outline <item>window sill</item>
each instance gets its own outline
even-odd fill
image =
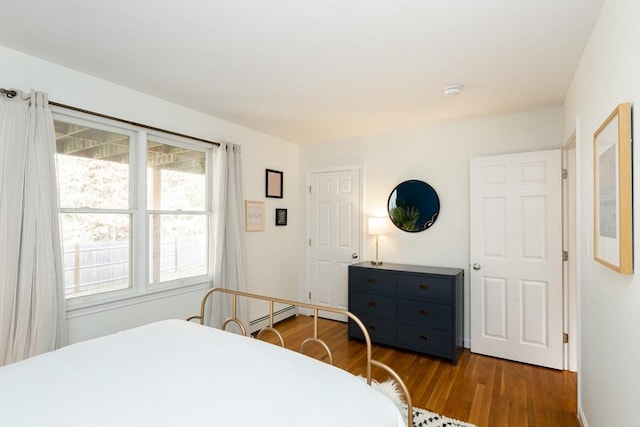
[[[208,289],[208,283],[200,283],[176,288],[168,288],[151,291],[139,294],[128,294],[106,300],[88,302],[81,304],[70,304],[67,300],[67,319],[71,319],[90,315],[101,312],[113,310],[128,306],[146,303],[147,302],[195,292],[202,294]]]

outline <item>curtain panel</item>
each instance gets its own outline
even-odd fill
[[[213,206],[211,242],[212,267],[211,287],[218,287],[247,292],[245,272],[245,255],[243,227],[243,203],[241,179],[241,158],[239,145],[226,143],[221,143],[214,151]],[[216,295],[212,300],[210,325],[220,327],[223,322],[231,316],[231,295]],[[249,321],[248,304],[245,298],[238,298],[238,309],[237,316],[249,333]],[[239,328],[232,322],[229,326],[228,330],[239,333]]]
[[[0,365],[12,363],[66,345],[66,317],[62,263],[62,252],[59,225],[57,187],[55,169],[55,134],[54,125],[46,94],[33,91],[29,94],[18,91],[14,98],[0,97]]]

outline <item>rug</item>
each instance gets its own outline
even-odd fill
[[[417,407],[413,407],[413,427],[478,427],[473,424],[468,423],[446,417]]]
[[[475,425],[450,418],[413,406],[413,427],[477,427]],[[404,420],[406,425],[408,413],[407,410],[407,405],[400,392],[398,384],[392,379],[380,383],[375,380],[371,380],[371,386],[379,392],[391,399],[403,415]],[[366,378],[359,376],[361,380],[366,382]]]

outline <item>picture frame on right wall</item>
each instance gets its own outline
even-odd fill
[[[623,103],[616,107],[594,134],[593,149],[593,170],[594,182],[593,205],[594,256],[596,261],[621,274],[633,274],[632,200],[632,160],[631,103]]]
[[[275,213],[275,225],[278,226],[286,226],[287,224],[287,209],[276,208]]]
[[[283,198],[283,172],[270,169],[266,169],[265,180],[265,197],[270,198]]]

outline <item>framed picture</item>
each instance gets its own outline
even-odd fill
[[[266,169],[266,177],[265,181],[266,183],[265,196],[269,198],[283,198],[283,172],[269,169]]]
[[[264,223],[264,202],[257,201],[253,201],[245,200],[245,230],[248,232],[263,231],[265,226]]]
[[[618,105],[594,134],[593,153],[594,195],[594,260],[622,274],[633,274],[632,255],[632,158],[631,135],[631,103]]]
[[[281,209],[277,208],[275,211],[275,225],[278,226],[286,226],[287,224],[287,209]]]

